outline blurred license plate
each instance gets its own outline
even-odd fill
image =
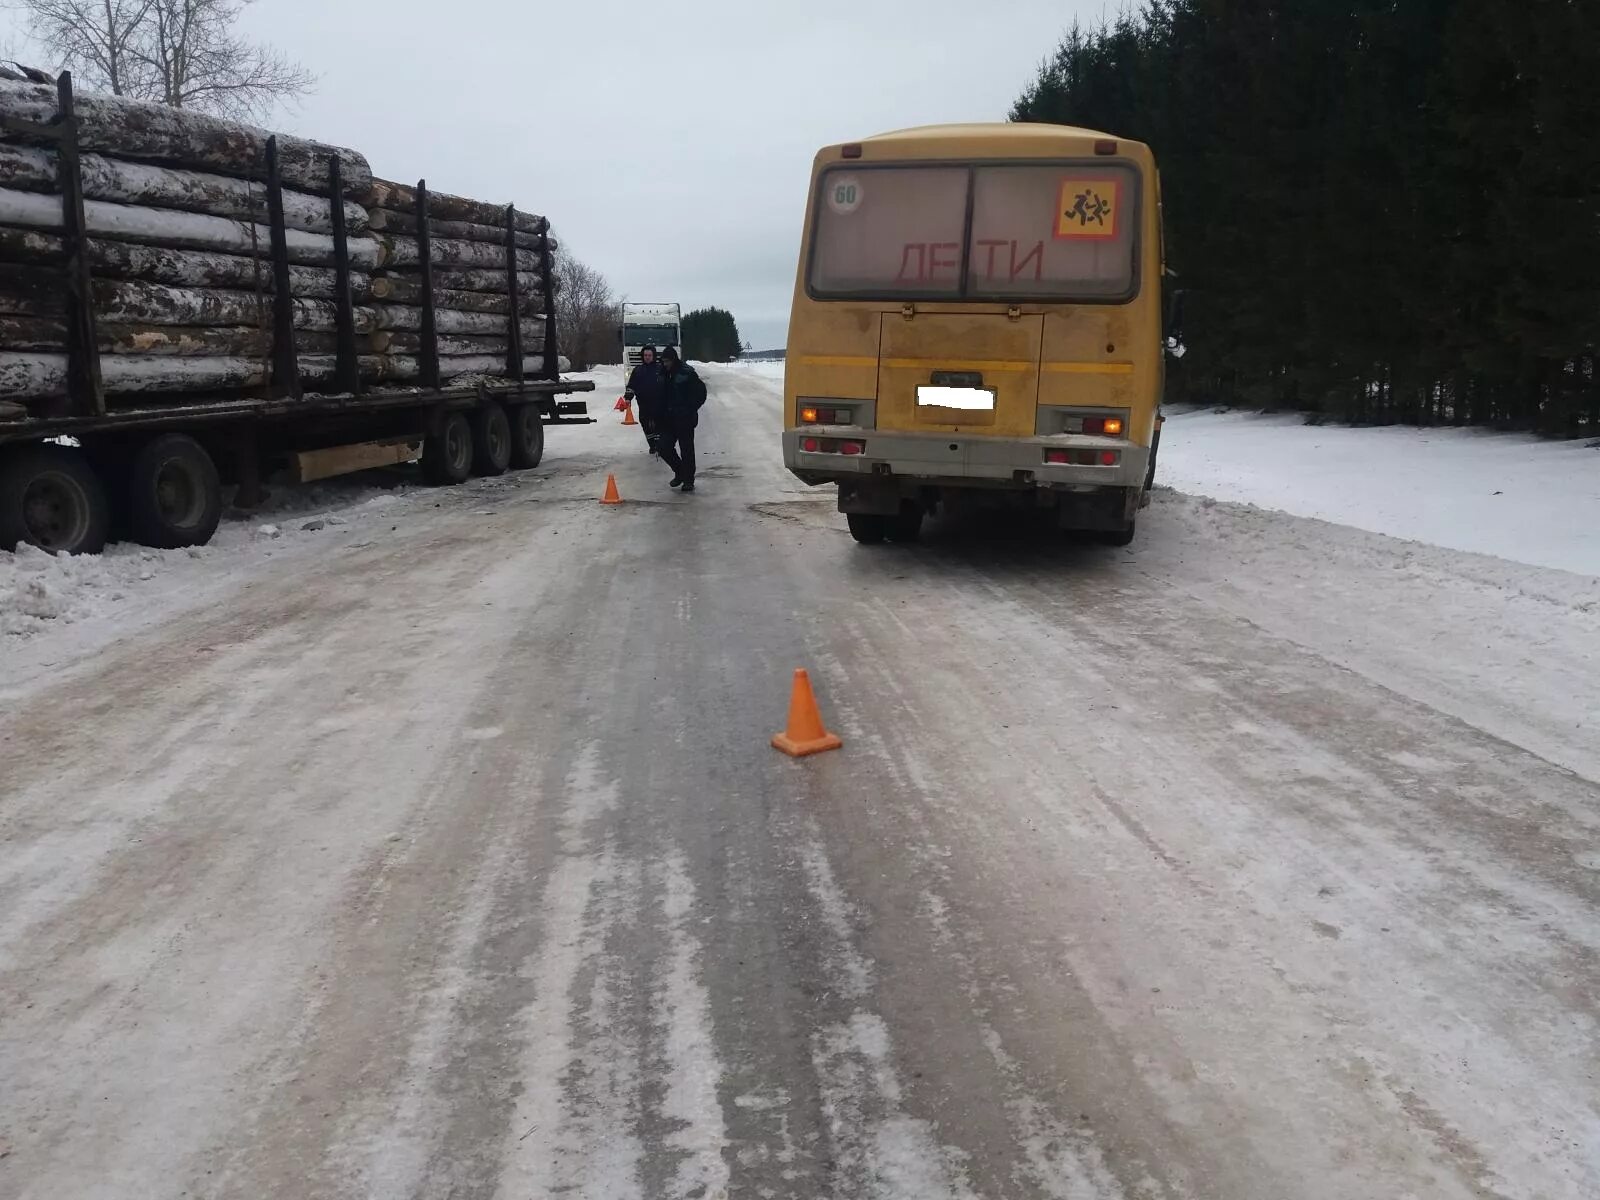
[[[935,407],[973,411],[993,411],[995,407],[995,389],[975,387],[931,386],[917,386],[917,402],[919,406]]]

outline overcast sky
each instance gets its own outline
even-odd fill
[[[320,76],[316,93],[268,122],[276,128],[356,148],[367,155],[378,175],[546,213],[566,246],[605,274],[621,297],[730,308],[747,340],[762,348],[783,344],[811,156],[819,146],[910,125],[1001,119],[1075,16],[1097,21],[1113,4],[1067,0],[810,0],[803,3],[719,0],[642,4],[533,0],[257,0],[245,14],[244,29],[290,54]]]

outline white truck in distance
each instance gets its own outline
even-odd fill
[[[622,306],[622,327],[619,333],[623,345],[625,377],[640,361],[642,347],[653,346],[658,352],[669,345],[681,348],[680,323],[680,306],[676,303],[639,303],[625,302]]]

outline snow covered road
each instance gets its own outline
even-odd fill
[[[22,564],[39,605],[81,603],[78,621],[31,617],[0,648],[0,1193],[10,1197],[1009,1197],[1247,1200],[1437,1197],[1575,1200],[1600,1194],[1600,580],[1163,491],[1127,551],[937,525],[918,547],[856,548],[831,503],[781,470],[777,383],[759,371],[710,368],[699,494],[674,496],[633,428],[554,430],[540,471],[446,490],[364,495],[321,528],[237,529],[201,556],[141,561],[72,590],[69,564]],[[797,764],[768,749],[795,665],[809,666],[843,751]],[[628,504],[594,503],[611,469]]]

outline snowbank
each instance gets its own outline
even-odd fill
[[[784,377],[785,365],[784,361],[734,361],[736,362],[721,365],[719,369],[733,370],[779,381]]]
[[[120,542],[93,556],[52,556],[25,545],[14,553],[0,552],[0,646],[50,630],[61,631],[67,645],[75,641],[62,627],[90,623],[144,604],[176,601],[209,584],[225,582],[231,571],[248,561],[272,556],[300,538],[345,525],[365,510],[374,511],[393,502],[413,486],[402,475],[370,472],[322,484],[276,489],[268,503],[252,514],[227,516],[208,546],[176,550],[158,550]]]
[[[1180,491],[1257,505],[1401,538],[1600,577],[1600,446],[1580,441],[1556,441],[1477,430],[1308,426],[1301,415],[1170,408],[1159,455],[1158,480]]]
[[[1168,581],[1175,592],[1247,619],[1267,636],[1285,638],[1389,688],[1594,780],[1600,773],[1600,578],[1406,541],[1256,507],[1182,495],[1159,486],[1138,539],[1126,553],[1142,570]]]

